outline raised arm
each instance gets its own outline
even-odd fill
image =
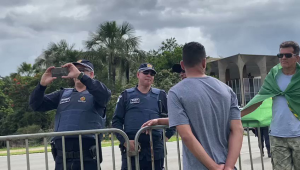
[[[33,91],[30,97],[29,106],[35,111],[47,111],[52,110],[57,108],[60,100],[60,98],[62,91],[57,91],[47,95],[44,95],[47,86],[57,78],[53,77],[52,76],[51,70],[55,67],[52,66],[47,69],[43,75],[40,82],[39,83]]]

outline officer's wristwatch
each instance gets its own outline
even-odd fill
[[[79,80],[83,77],[84,73],[82,71],[77,78]]]

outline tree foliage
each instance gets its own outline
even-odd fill
[[[46,68],[50,66],[60,66],[68,62],[73,62],[83,58],[88,59],[95,65],[95,78],[106,84],[113,92],[107,107],[107,127],[111,127],[111,120],[114,112],[117,99],[121,92],[128,88],[136,86],[138,81],[136,75],[138,68],[141,63],[148,62],[153,64],[158,73],[155,78],[154,86],[167,91],[180,80],[179,75],[171,72],[172,65],[180,62],[182,54],[182,45],[178,44],[175,38],[167,39],[161,43],[157,50],[152,50],[147,52],[139,49],[141,38],[135,35],[134,29],[132,25],[126,22],[119,25],[114,21],[100,24],[96,31],[90,35],[86,43],[87,50],[81,51],[74,49],[75,45],[69,45],[66,40],[62,40],[57,43],[53,42],[49,43],[48,48],[42,51],[42,55],[38,56],[34,64],[23,62],[18,68],[15,73],[0,79],[0,136],[21,133],[33,133],[43,131],[52,131],[54,123],[55,110],[44,112],[33,112],[29,106],[29,102],[30,94],[39,82],[42,75]],[[64,87],[74,87],[72,80],[67,80],[57,79],[47,87],[46,93],[50,93]]]

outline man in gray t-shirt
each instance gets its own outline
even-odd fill
[[[240,120],[241,118],[240,112],[237,105],[237,100],[236,96],[228,86],[216,79],[208,76],[204,77],[187,78],[171,88],[168,95],[169,117],[169,127],[177,127],[183,125],[187,126],[186,128],[191,130],[192,134],[190,134],[191,139],[196,140],[193,142],[200,142],[200,143],[208,155],[218,164],[225,164],[227,159],[229,142],[231,120]],[[198,170],[207,169],[189,150],[184,139],[183,142],[183,165],[184,169],[189,170],[197,169]],[[241,141],[236,141],[237,145]],[[181,137],[183,137],[181,133]]]
[[[168,101],[169,119],[157,119],[146,122],[142,127],[160,124],[169,124],[170,127],[176,127],[182,139],[183,145],[183,170],[233,170],[241,149],[243,137],[243,129],[241,121],[241,114],[238,107],[236,95],[227,85],[216,79],[205,75],[206,61],[206,53],[203,45],[195,42],[191,42],[183,46],[183,61],[181,61],[181,67],[185,70],[187,77],[169,90]]]
[[[233,169],[239,155],[242,143],[243,135],[243,128],[241,122],[241,117],[236,95],[227,85],[216,79],[205,75],[206,61],[206,55],[204,47],[200,43],[192,42],[183,46],[183,61],[181,61],[181,65],[186,72],[187,78],[183,80],[170,89],[168,97],[169,121],[169,126],[177,129],[183,141],[183,164],[184,170],[201,170],[210,169],[214,170]]]

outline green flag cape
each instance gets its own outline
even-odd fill
[[[243,124],[244,126],[253,127],[260,127],[269,126],[271,122],[272,116],[272,98],[276,96],[283,95],[286,99],[291,112],[293,113],[296,118],[300,120],[300,66],[297,62],[297,69],[291,80],[291,81],[285,91],[281,91],[276,81],[276,76],[282,68],[280,64],[277,65],[272,68],[266,77],[262,86],[258,94],[251,100],[249,102],[243,109],[244,110],[251,106],[255,104],[263,101],[262,105],[257,109],[253,112],[247,115],[242,118]]]

